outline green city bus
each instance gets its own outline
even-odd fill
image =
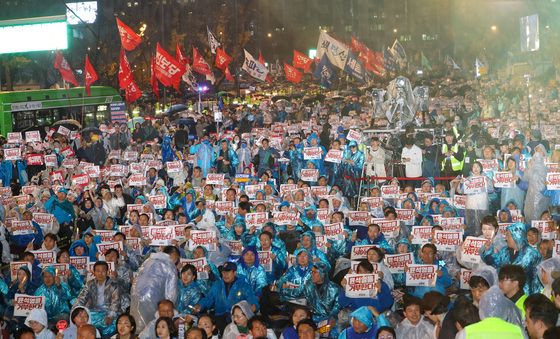
[[[111,119],[110,105],[124,102],[115,88],[102,86],[91,86],[91,96],[87,96],[83,87],[78,87],[67,89],[52,89],[4,92],[0,92],[0,134],[6,136],[8,132],[15,132],[25,130],[31,127],[44,126],[49,126],[57,121],[67,119],[74,119],[81,123],[83,127],[96,125]]]

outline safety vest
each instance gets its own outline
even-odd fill
[[[489,317],[477,323],[469,325],[464,328],[467,339],[489,338],[520,339],[524,338],[520,327],[495,317]]]
[[[515,304],[518,309],[519,309],[522,316],[522,319],[525,319],[525,315],[524,302],[527,298],[527,295],[525,294],[523,294],[517,301]]]
[[[457,160],[454,156],[450,157],[451,164],[453,171],[460,171],[463,169],[464,161],[464,156],[462,161]],[[451,147],[451,151],[455,153],[459,152],[459,148],[458,144],[456,144]],[[445,143],[442,147],[442,154],[443,154],[448,152],[448,147]],[[446,158],[442,161],[441,170],[444,170],[447,158]]]

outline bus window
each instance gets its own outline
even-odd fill
[[[20,111],[22,112],[17,112],[13,114],[13,123],[14,131],[20,131],[26,128],[31,127],[36,125],[35,112],[36,111]]]

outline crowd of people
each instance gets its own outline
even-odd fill
[[[18,338],[286,338],[380,338],[384,339],[435,338],[480,338],[495,334],[510,338],[559,338],[560,296],[560,231],[560,157],[558,129],[527,128],[524,114],[514,121],[508,118],[527,111],[526,96],[508,83],[495,80],[472,82],[444,80],[433,85],[429,108],[402,132],[372,130],[387,123],[368,95],[327,96],[310,102],[299,99],[276,101],[264,98],[245,104],[223,106],[223,121],[215,124],[212,114],[194,116],[196,124],[187,125],[184,117],[163,116],[131,124],[108,123],[96,129],[59,125],[47,130],[43,140],[27,142],[28,134],[13,133],[2,138],[1,167],[0,241],[3,266],[0,286],[3,333]],[[539,117],[550,126],[558,120],[556,88],[551,85],[537,92]]]

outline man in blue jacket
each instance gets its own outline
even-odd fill
[[[246,279],[241,277],[236,277],[237,265],[232,262],[228,262],[223,265],[221,272],[222,278],[215,281],[206,296],[200,300],[199,304],[195,305],[195,313],[199,313],[200,311],[214,309],[214,318],[221,333],[230,319],[229,319],[232,306],[240,301],[245,300],[250,304],[253,312],[258,311],[259,307],[258,300]]]
[[[50,213],[56,218],[60,225],[66,224],[70,224],[73,220],[75,218],[75,214],[73,206],[67,199],[67,195],[68,191],[66,188],[61,188],[56,195],[51,197],[45,204],[45,209]]]

